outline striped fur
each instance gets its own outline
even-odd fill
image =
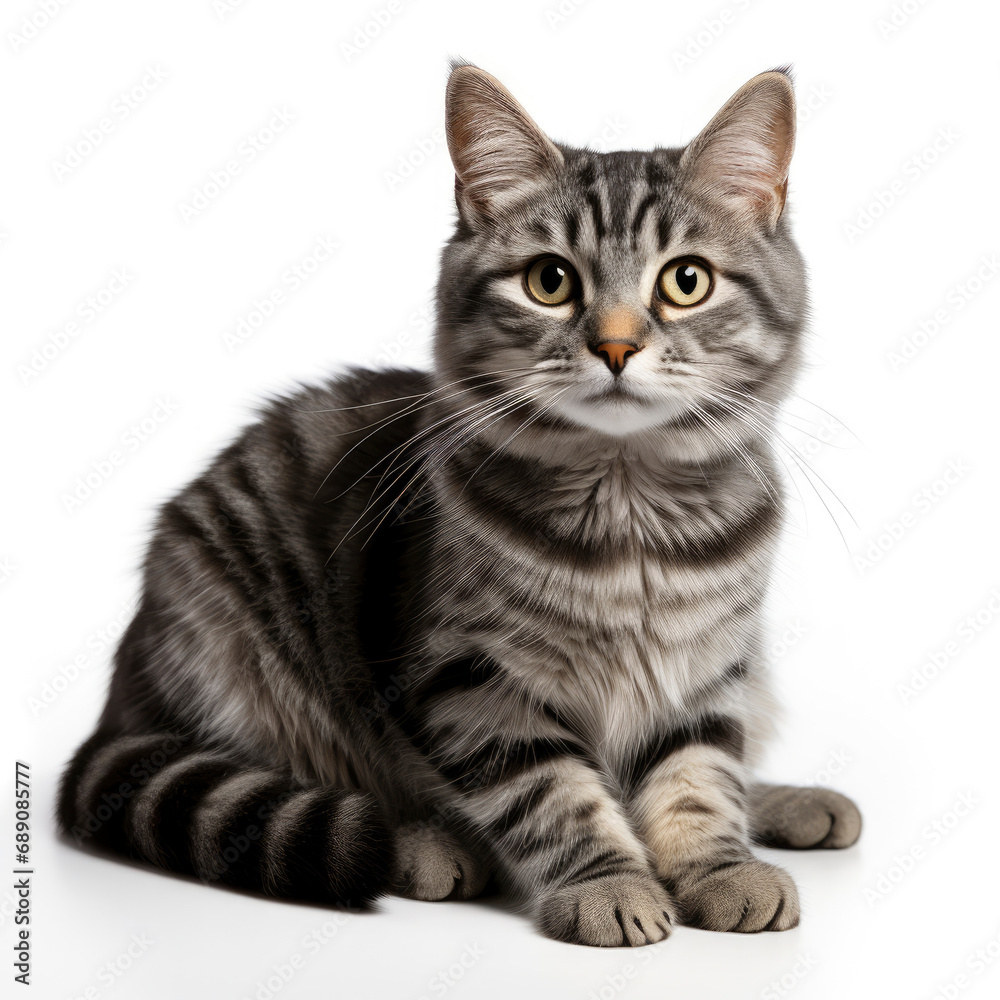
[[[142,602],[116,656],[111,694],[95,735],[78,751],[63,779],[59,820],[72,837],[167,869],[264,893],[361,905],[388,890],[424,899],[469,898],[495,877],[553,938],[596,945],[636,945],[663,939],[678,921],[719,930],[781,930],[799,920],[795,886],[784,872],[755,858],[750,845],[843,847],[860,833],[858,810],[835,792],[756,785],[752,770],[773,713],[762,662],[762,609],[783,511],[773,449],[773,419],[798,370],[805,313],[804,271],[782,213],[794,118],[790,85],[781,71],[751,80],[688,148],[600,154],[551,142],[497,81],[473,67],[456,66],[448,87],[448,120],[460,218],[441,259],[434,373],[357,370],[275,401],[208,469],[162,508],[146,560]],[[714,285],[704,304],[681,309],[658,297],[653,288],[664,262],[687,255],[709,263]],[[577,298],[554,307],[538,303],[525,291],[525,268],[545,254],[570,262],[579,283]],[[624,368],[604,363],[597,348],[612,330],[636,339]]]

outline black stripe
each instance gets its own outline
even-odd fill
[[[701,721],[697,737],[699,742],[716,747],[736,758],[742,759],[745,753],[745,734],[742,725],[734,719],[721,716],[713,716]]]
[[[80,748],[64,778],[59,809],[60,821],[79,846],[89,842],[131,857],[138,856],[131,846],[125,822],[133,798],[153,775],[176,760],[182,744],[181,739],[162,733],[149,735],[142,745],[125,750],[123,745],[115,748],[118,737],[109,739],[106,733],[99,731]],[[79,784],[89,765],[106,749],[109,754],[100,772],[92,782],[87,801],[78,812],[76,802]],[[163,761],[154,763],[150,759],[155,755],[164,757]]]
[[[641,229],[648,210],[658,199],[658,195],[654,192],[646,195],[639,205],[637,209],[631,225],[631,231],[633,236],[637,236]]]
[[[659,216],[657,223],[657,236],[659,249],[662,250],[666,248],[669,242],[671,230],[670,220],[667,211]]]
[[[752,299],[768,325],[772,330],[788,333],[794,332],[796,328],[796,320],[786,316],[779,311],[765,292],[761,283],[752,274],[735,272],[727,272],[726,276],[746,291]]]
[[[558,738],[543,738],[510,742],[500,737],[495,737],[464,758],[439,763],[442,773],[452,781],[463,781],[467,786],[472,777],[477,785],[492,785],[512,778],[533,767],[564,757],[587,758],[584,747],[569,740]]]
[[[609,849],[600,853],[577,869],[567,873],[566,885],[574,885],[597,879],[609,874],[619,873],[630,866],[634,869],[636,860],[614,849]]]
[[[469,691],[487,684],[500,675],[501,670],[499,665],[492,657],[472,656],[446,662],[431,676],[417,687],[414,693],[415,700],[426,702],[444,695],[461,691]]]
[[[575,212],[568,212],[564,219],[566,228],[567,240],[571,249],[576,249],[579,236],[579,218]]]
[[[267,784],[257,788],[239,803],[218,833],[214,849],[217,866],[212,872],[201,872],[202,881],[217,881],[255,891],[265,891],[263,845],[266,826],[278,803],[285,801],[294,794],[288,780],[277,778]],[[181,803],[190,810],[188,815],[193,819],[194,803]],[[188,837],[190,843],[192,826],[188,823]]]
[[[560,527],[558,508],[548,518],[540,511],[538,499],[547,488],[545,477],[552,475],[539,461],[510,455],[500,450],[467,448],[452,458],[447,470],[457,487],[463,490],[463,502],[487,523],[498,524],[518,542],[536,548],[543,540],[552,558],[592,570],[617,567],[621,557],[620,545],[597,536],[581,539],[577,531]],[[776,532],[780,522],[780,510],[771,497],[763,495],[754,507],[734,512],[729,522],[705,527],[707,533],[699,537],[675,537],[651,541],[657,547],[649,553],[672,563],[685,563],[705,567],[717,562],[739,560]],[[700,418],[688,417],[692,426],[700,423]],[[684,421],[678,420],[674,426],[683,426]],[[487,565],[483,570],[488,575],[491,567]],[[481,579],[476,585],[480,588],[485,585]]]
[[[532,220],[528,227],[531,232],[544,242],[548,243],[552,243],[552,232],[546,223],[542,220],[537,218]]]
[[[601,201],[597,192],[593,190],[588,190],[585,195],[587,201],[591,208],[593,217],[596,234],[598,240],[602,239],[605,234],[605,226]]]
[[[554,780],[551,775],[547,775],[525,792],[519,794],[503,813],[488,824],[487,829],[494,837],[498,838],[520,824],[537,808],[547,795],[554,784]]]
[[[168,869],[188,874],[195,874],[191,856],[191,823],[194,811],[204,795],[221,782],[238,772],[232,762],[216,759],[203,762],[190,769],[185,769],[164,788],[150,811],[148,821],[162,855],[162,863],[157,859],[146,859]]]
[[[347,906],[360,906],[384,891],[391,869],[391,839],[370,796],[360,792],[330,788],[308,805],[284,852],[285,863],[277,894],[299,899],[338,903]],[[348,842],[345,830],[337,827],[350,826],[353,838]]]
[[[642,745],[627,763],[621,774],[622,783],[627,793],[632,793],[650,772],[662,761],[679,750],[694,743],[718,747],[734,757],[742,759],[745,739],[742,726],[733,719],[717,716],[709,716],[700,720],[695,725],[656,735]]]

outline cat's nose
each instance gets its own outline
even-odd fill
[[[598,312],[596,329],[589,345],[592,352],[603,359],[611,372],[616,376],[621,374],[629,358],[640,351],[645,345],[644,319],[637,309],[624,303],[619,303]]]
[[[596,346],[595,353],[604,360],[608,368],[614,375],[618,375],[623,371],[628,359],[641,350],[640,346],[632,342],[604,342]]]

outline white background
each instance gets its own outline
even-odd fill
[[[531,0],[475,5],[454,0],[394,0],[392,14],[362,49],[345,50],[382,0],[238,3],[229,13],[210,0],[69,2],[27,41],[23,17],[45,20],[40,5],[14,0],[0,14],[4,149],[0,206],[5,476],[0,599],[6,618],[4,759],[31,762],[34,794],[33,996],[48,998],[437,997],[795,998],[997,996],[1000,968],[978,964],[977,949],[1000,955],[997,864],[996,675],[1000,573],[996,519],[997,271],[982,262],[998,252],[996,5],[968,2],[802,4],[786,0],[656,2]],[[137,567],[153,510],[244,423],[262,396],[350,362],[426,364],[437,255],[453,219],[451,170],[441,136],[448,56],[466,57],[498,75],[556,139],[608,149],[685,143],[750,75],[792,61],[803,111],[789,197],[795,229],[813,275],[812,365],[787,416],[795,499],[774,596],[774,666],[787,716],[766,763],[769,776],[832,784],[857,798],[867,821],[860,845],[844,853],[782,854],[800,884],[805,914],[797,931],[748,937],[679,929],[665,946],[637,951],[593,950],[548,942],[500,902],[429,904],[393,899],[335,926],[330,910],[261,900],[88,856],[55,840],[51,817],[58,771],[98,716],[108,675],[107,635],[119,632],[138,589]],[[224,339],[326,237],[339,249],[232,350]],[[232,159],[241,168],[203,210],[185,220],[182,211]],[[278,111],[295,117],[251,161],[244,146]],[[119,270],[129,283],[87,323],[87,304]],[[2,892],[5,997],[13,930],[9,890]],[[78,163],[69,155],[105,117],[112,128]],[[302,965],[287,982],[272,977],[298,953]],[[434,979],[467,955],[461,980]],[[98,485],[73,504],[78,477]],[[134,106],[122,117],[120,95],[135,88]],[[0,864],[14,864],[7,834]],[[8,792],[1,823],[14,823]],[[322,947],[303,943],[318,928]]]

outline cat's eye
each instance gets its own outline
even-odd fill
[[[657,290],[660,296],[671,304],[684,307],[694,305],[703,301],[712,290],[713,284],[711,273],[705,263],[692,259],[677,259],[668,263],[661,272],[657,280]]]
[[[540,303],[553,306],[565,303],[577,293],[579,282],[576,272],[568,262],[558,257],[547,257],[538,260],[529,266],[525,274],[525,285],[530,296]]]

